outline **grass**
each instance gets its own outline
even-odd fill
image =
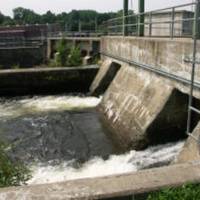
[[[158,192],[155,192],[149,195],[147,199],[148,200],[200,200],[200,184],[188,184],[178,188],[171,188],[162,190]]]
[[[1,143],[0,144],[0,187],[18,186],[26,184],[27,181],[31,178],[30,171],[26,166],[21,163],[12,161],[7,154],[6,151],[7,146],[5,144]]]

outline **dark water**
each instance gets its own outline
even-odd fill
[[[27,184],[36,184],[56,182],[82,178],[103,176],[115,174],[131,172],[146,168],[169,164],[175,157],[183,146],[183,142],[173,143],[151,147],[143,151],[131,151],[121,155],[116,155],[116,149],[107,136],[108,132],[103,127],[99,118],[99,114],[95,110],[95,108],[101,100],[93,97],[75,96],[59,95],[57,96],[45,96],[23,97],[8,99],[0,98],[0,135],[2,140],[9,144],[8,152],[12,159],[23,161],[32,171],[32,178]]]
[[[9,152],[13,159],[22,161],[27,163],[34,162],[46,162],[51,161],[55,162],[72,160],[73,159],[81,163],[86,161],[96,156],[106,158],[115,151],[111,142],[107,137],[104,130],[100,122],[98,113],[92,108],[78,108],[74,111],[70,110],[63,106],[57,110],[56,109],[39,110],[29,113],[28,105],[25,111],[15,116],[11,115],[10,117],[0,118],[0,129],[1,135],[6,142],[12,146]],[[69,99],[66,98],[60,99],[55,96],[50,103],[54,104],[54,100],[63,103]],[[11,105],[19,106],[19,102],[22,99],[13,99],[9,101]],[[54,107],[47,102],[49,107]],[[36,99],[40,101],[40,97]],[[41,101],[45,101],[42,97]],[[80,105],[82,99],[80,97]],[[6,108],[6,104],[2,104]],[[23,107],[19,109],[22,111]]]

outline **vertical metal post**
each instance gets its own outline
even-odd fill
[[[149,16],[149,37],[153,36],[152,35],[152,13],[150,11]]]
[[[174,26],[175,22],[174,24],[175,18],[175,9],[173,6],[172,10],[171,19],[171,31],[170,34],[172,40],[174,36]]]
[[[196,35],[197,39],[200,39],[200,1],[198,0],[196,0],[196,7],[195,16],[196,14],[195,18],[197,18],[196,31]]]
[[[65,26],[65,32],[69,31],[68,30],[68,25],[66,21]]]
[[[193,49],[192,66],[191,79],[190,92],[189,99],[188,112],[187,129],[187,135],[190,135],[191,133],[192,116],[192,112],[191,108],[193,104],[193,100],[194,82],[195,74],[196,58],[197,44],[197,40],[199,32],[198,28],[199,18],[199,8],[200,0],[196,0],[195,15],[194,20],[193,37]]]
[[[128,20],[127,15],[128,17],[128,10],[129,10],[128,6],[129,8],[128,3],[129,1],[128,0],[124,0],[124,4],[123,15],[123,35],[126,36],[128,35],[128,29],[127,24]]]
[[[82,32],[82,24],[80,20],[79,21],[79,32]]]
[[[95,18],[95,33],[97,33],[98,29],[98,21],[96,16]]]
[[[139,2],[139,10],[138,8],[139,12],[138,29],[138,32],[139,36],[144,36],[144,22],[145,18],[144,14],[140,14],[145,12],[145,0],[139,0],[138,4]]]

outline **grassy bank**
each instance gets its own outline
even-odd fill
[[[171,188],[162,190],[158,192],[150,193],[147,199],[148,200],[200,200],[200,184],[189,184],[178,188]]]
[[[26,181],[30,179],[31,177],[29,169],[25,167],[22,163],[14,161],[7,155],[6,150],[8,146],[2,143],[0,143],[0,187],[18,186],[26,184]]]

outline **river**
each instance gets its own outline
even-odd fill
[[[94,109],[100,102],[102,98],[89,97],[78,95],[30,96],[10,98],[0,98],[0,132],[1,138],[9,144],[11,144],[8,153],[13,160],[22,161],[32,170],[32,178],[28,182],[29,185],[35,184],[48,183],[70,180],[88,177],[93,177],[130,172],[146,168],[165,165],[169,164],[178,154],[184,143],[183,141],[150,147],[143,151],[131,151],[124,154],[118,154],[117,149],[106,135],[110,133],[102,125],[98,112]]]

